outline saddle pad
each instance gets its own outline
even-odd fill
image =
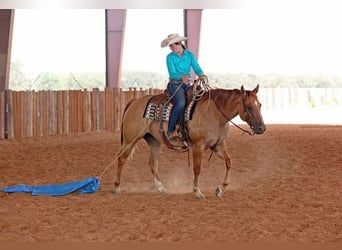
[[[174,105],[173,102],[165,103],[167,104],[161,103],[157,103],[153,102],[153,98],[151,98],[146,107],[145,110],[143,117],[147,119],[160,121],[161,119],[164,121],[169,121],[169,119],[173,105]],[[185,122],[191,120],[193,111],[194,111],[195,105],[197,102],[193,100],[189,103],[189,104],[185,109]]]

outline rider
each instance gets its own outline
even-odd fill
[[[174,102],[174,107],[172,108],[168,125],[167,135],[169,140],[175,140],[178,136],[178,132],[176,129],[177,122],[180,117],[184,113],[186,102],[186,91],[191,85],[191,80],[190,71],[191,67],[200,80],[207,82],[207,78],[197,61],[194,54],[186,48],[182,42],[188,39],[187,37],[179,36],[179,34],[169,34],[161,43],[162,48],[169,46],[172,52],[169,53],[166,58],[166,62],[169,75],[169,81],[167,85],[167,89],[168,93],[172,98]]]

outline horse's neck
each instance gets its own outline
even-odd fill
[[[238,115],[239,106],[241,99],[241,95],[240,91],[236,89],[232,90],[216,89],[214,89],[209,97],[215,104],[217,108],[224,117],[226,119],[230,120],[234,118],[234,117]]]

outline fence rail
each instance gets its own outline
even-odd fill
[[[120,129],[121,117],[121,113],[127,102],[133,98],[148,94],[154,94],[161,93],[162,90],[156,90],[150,89],[146,90],[138,89],[131,89],[127,91],[118,88],[101,90],[95,89],[91,91],[85,90],[51,91],[41,91],[37,92],[31,91],[12,91],[8,90],[0,92],[0,116],[1,120],[0,127],[0,139],[27,137],[70,134],[74,133],[89,132]]]
[[[59,135],[110,130],[119,130],[121,121],[122,113],[126,104],[133,98],[149,94],[158,94],[164,91],[160,89],[137,89],[123,90],[118,88],[101,90],[95,89],[91,91],[85,90],[51,91],[0,91],[0,139],[27,137],[33,137],[53,135]],[[310,105],[312,106],[328,102],[341,102],[342,88],[317,89],[309,88],[305,89],[283,88],[270,88],[264,89],[260,88],[259,98],[263,105],[264,110],[283,108],[299,105]]]

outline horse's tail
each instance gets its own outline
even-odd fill
[[[122,146],[123,144],[123,122],[125,114],[130,105],[132,104],[135,99],[136,98],[134,98],[130,100],[125,107],[122,117],[121,124],[121,134],[120,134],[121,136],[120,141]]]

